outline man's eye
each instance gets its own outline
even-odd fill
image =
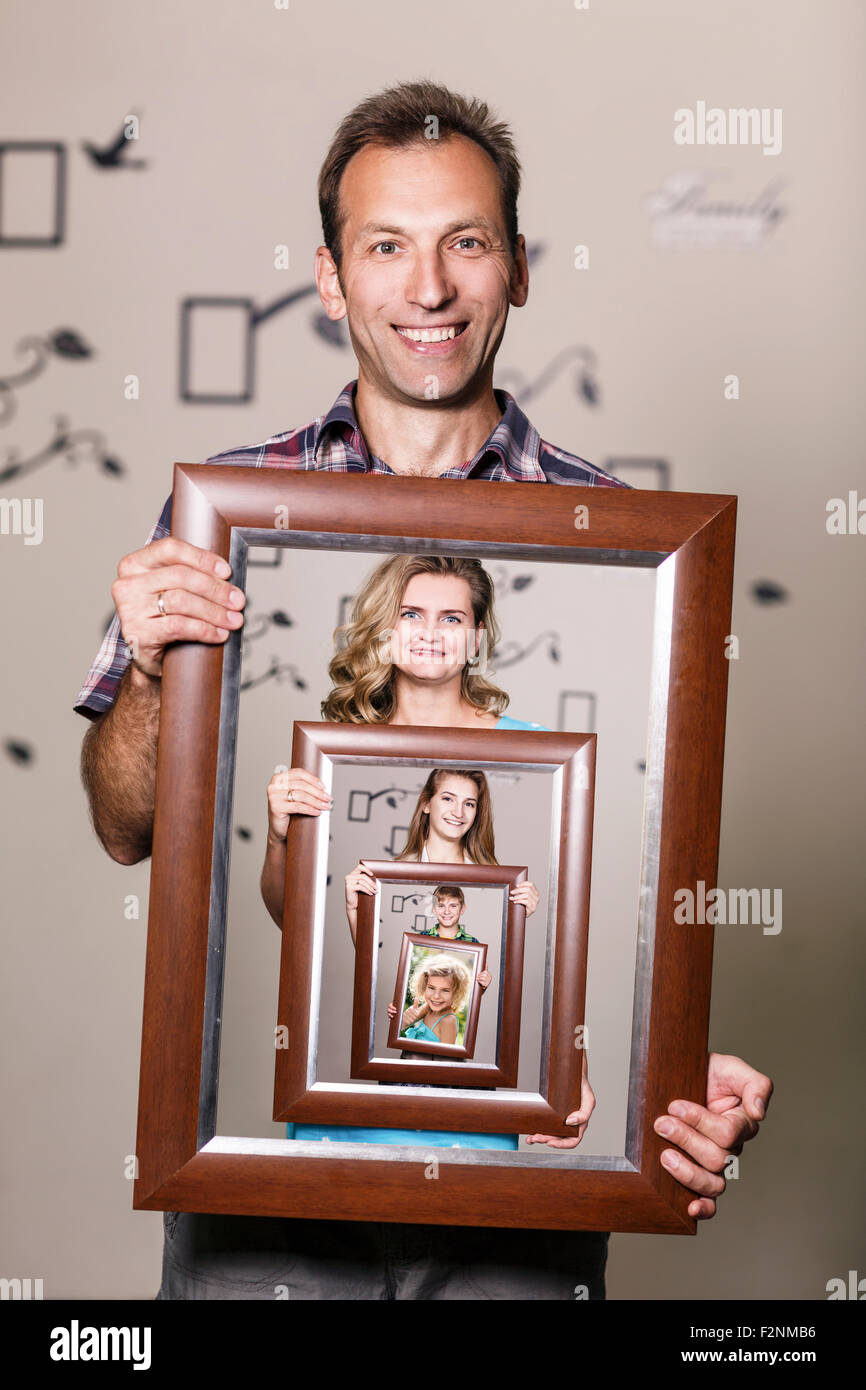
[[[463,246],[467,243],[472,243],[475,248],[481,245],[479,239],[472,237],[461,237],[456,244],[459,246]]]
[[[396,250],[396,244],[388,241],[384,241],[377,244],[374,248],[374,250],[378,251],[385,247],[388,251],[392,251]]]

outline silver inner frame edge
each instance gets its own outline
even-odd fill
[[[234,583],[245,588],[249,546],[410,553],[438,553],[658,569],[654,620],[632,1035],[624,1155],[580,1155],[579,1150],[518,1151],[436,1148],[435,1157],[439,1163],[600,1171],[634,1171],[638,1168],[643,1131],[640,1110],[644,1096],[653,967],[676,553],[562,547],[320,532],[278,532],[271,528],[232,527],[229,557]],[[428,1148],[215,1135],[234,782],[240,687],[241,631],[235,630],[224,645],[214,817],[213,848],[197,1149],[208,1153],[279,1156],[321,1160],[340,1159],[424,1163],[431,1161]],[[548,927],[541,1066],[549,1045],[550,969],[552,962],[552,928]],[[321,969],[321,918],[324,875],[317,866],[317,944],[314,970],[316,998]],[[311,1021],[311,1066],[316,1066],[317,1021]]]

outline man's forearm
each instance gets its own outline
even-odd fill
[[[81,774],[88,796],[94,829],[108,854],[119,863],[136,864],[151,853],[153,829],[156,757],[161,680],[148,677],[131,664],[125,671],[113,707],[88,729],[82,745]]]
[[[286,841],[276,839],[268,832],[265,861],[263,866],[260,883],[261,894],[270,914],[277,925],[282,928],[284,904],[286,864]]]

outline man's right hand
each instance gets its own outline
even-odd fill
[[[244,592],[227,582],[232,570],[220,556],[173,537],[162,538],[122,558],[118,566],[118,577],[111,590],[124,638],[132,653],[133,666],[151,678],[160,678],[166,645],[181,641],[221,643],[244,622],[241,611],[246,601]],[[164,616],[157,602],[161,594]]]

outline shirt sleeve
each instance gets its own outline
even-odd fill
[[[119,619],[116,611],[75,702],[74,710],[91,720],[106,712],[114,702],[121,679],[130,661],[130,654],[121,632]],[[171,497],[169,497],[157,522],[148,536],[146,545],[169,535],[171,522]]]

